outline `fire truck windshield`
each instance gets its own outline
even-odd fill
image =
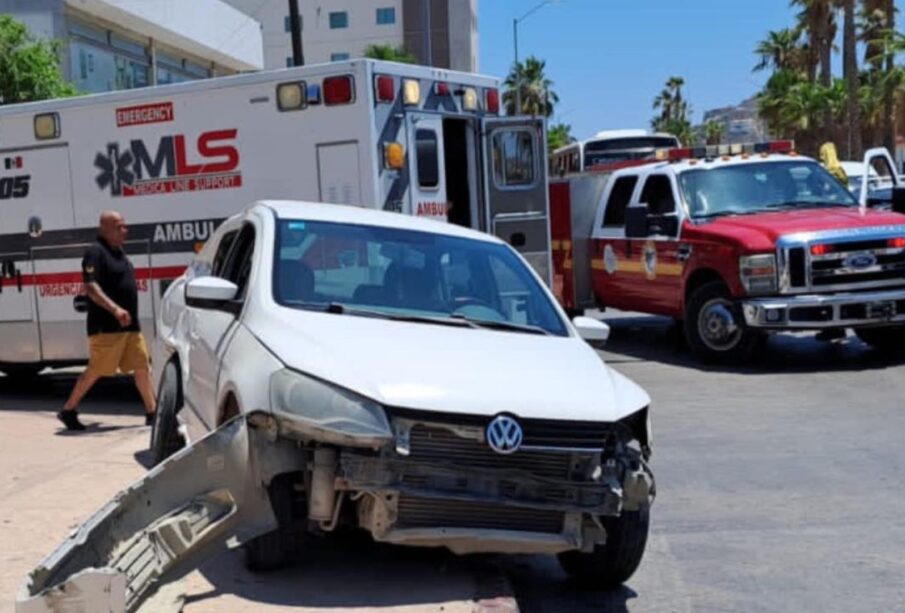
[[[501,244],[446,235],[382,227],[334,223],[284,220],[279,223],[275,253],[274,298],[284,306],[356,316],[378,316],[403,320],[565,336],[567,329],[549,297],[529,270],[510,248]]]
[[[681,191],[693,218],[707,218],[728,215],[748,214],[787,208],[831,206],[857,206],[857,202],[849,191],[820,165],[810,160],[794,161],[769,161],[722,165],[709,168],[693,168],[680,173],[678,179]]]

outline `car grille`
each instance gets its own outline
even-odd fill
[[[401,495],[398,502],[396,526],[400,528],[456,528],[525,531],[545,533],[560,533],[563,529],[564,513],[558,511],[531,509],[478,502],[416,497],[408,495]]]
[[[796,246],[787,249],[784,259],[788,268],[786,277],[789,289],[793,291],[830,290],[851,290],[870,289],[905,284],[905,249],[888,247],[886,238],[874,240],[844,241],[835,242],[817,239],[812,240],[810,244],[820,244],[829,246],[829,252],[821,256],[814,256],[809,253],[809,246]],[[870,265],[853,266],[849,258],[864,255]]]

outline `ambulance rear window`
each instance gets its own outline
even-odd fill
[[[438,137],[435,131],[428,129],[417,129],[416,134],[417,162],[418,183],[421,188],[436,188],[439,183]]]

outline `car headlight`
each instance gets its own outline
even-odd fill
[[[634,439],[638,441],[641,446],[649,450],[652,445],[653,439],[652,425],[650,407],[648,406],[623,418],[618,422],[628,429]]]
[[[383,409],[378,403],[348,391],[294,371],[284,369],[273,374],[270,383],[271,407],[280,424],[281,428],[318,441],[342,445],[363,446],[380,446],[393,441],[392,430]]]
[[[775,292],[777,288],[776,259],[774,254],[742,255],[739,260],[740,279],[748,294],[761,294]]]

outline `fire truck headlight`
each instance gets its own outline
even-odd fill
[[[392,442],[393,436],[389,422],[382,408],[378,403],[343,389],[285,368],[273,374],[270,383],[271,408],[277,418],[287,420],[289,429],[297,429],[316,438],[322,438],[330,442],[361,439],[376,445]],[[292,428],[292,422],[298,422],[298,428]]]
[[[776,258],[774,254],[753,255],[741,256],[739,260],[740,279],[748,294],[763,294],[777,291]]]
[[[306,105],[307,99],[307,85],[303,82],[291,82],[289,83],[282,83],[277,86],[277,103],[280,111],[291,111],[303,109]]]
[[[385,167],[388,169],[401,169],[404,167],[405,159],[405,154],[403,146],[397,142],[385,143],[384,150],[384,157]]]

